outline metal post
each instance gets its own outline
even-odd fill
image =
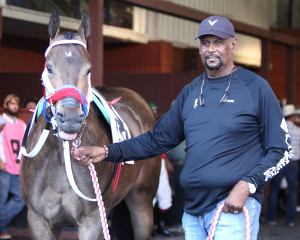
[[[93,86],[99,86],[103,85],[103,29],[103,22],[104,0],[89,0],[89,15],[90,15],[92,31],[88,41],[88,47],[91,58],[92,66],[91,80]]]
[[[268,39],[262,39],[262,51],[260,75],[269,82],[270,80],[270,72],[271,54],[271,41]]]
[[[296,84],[295,86],[296,80],[296,49],[292,47],[287,47],[287,59],[286,84],[286,88],[287,102],[293,104],[295,103],[295,90]]]

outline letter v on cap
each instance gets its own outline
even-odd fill
[[[213,21],[213,22],[209,20],[208,20],[211,26],[213,26],[218,20]]]

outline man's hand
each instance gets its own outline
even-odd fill
[[[0,171],[7,172],[6,167],[6,163],[4,163],[0,158]]]
[[[223,209],[223,212],[228,213],[228,212],[233,213],[239,213],[243,211],[243,207],[244,207],[248,199],[249,195],[249,187],[248,182],[241,180],[234,186],[225,202]]]
[[[90,163],[94,163],[99,162],[105,159],[105,151],[103,147],[91,146],[81,146],[76,150],[76,154],[80,156],[80,158],[76,158],[76,160],[78,160],[81,165],[89,165]]]

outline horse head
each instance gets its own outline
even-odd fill
[[[49,111],[51,117],[45,118],[49,120],[53,117],[51,121],[55,127],[57,132],[57,136],[63,140],[73,140],[77,135],[86,119],[88,112],[91,99],[91,82],[90,78],[91,68],[91,62],[89,54],[86,47],[88,38],[91,32],[91,28],[90,19],[87,13],[83,11],[83,15],[80,26],[77,32],[60,32],[60,20],[57,10],[51,16],[48,28],[48,32],[50,36],[50,44],[45,53],[46,61],[44,70],[42,76],[43,83],[45,87],[45,97],[44,112],[45,116],[49,116]]]

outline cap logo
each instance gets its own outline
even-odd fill
[[[213,21],[213,22],[209,20],[208,20],[211,26],[213,26],[218,20]]]

